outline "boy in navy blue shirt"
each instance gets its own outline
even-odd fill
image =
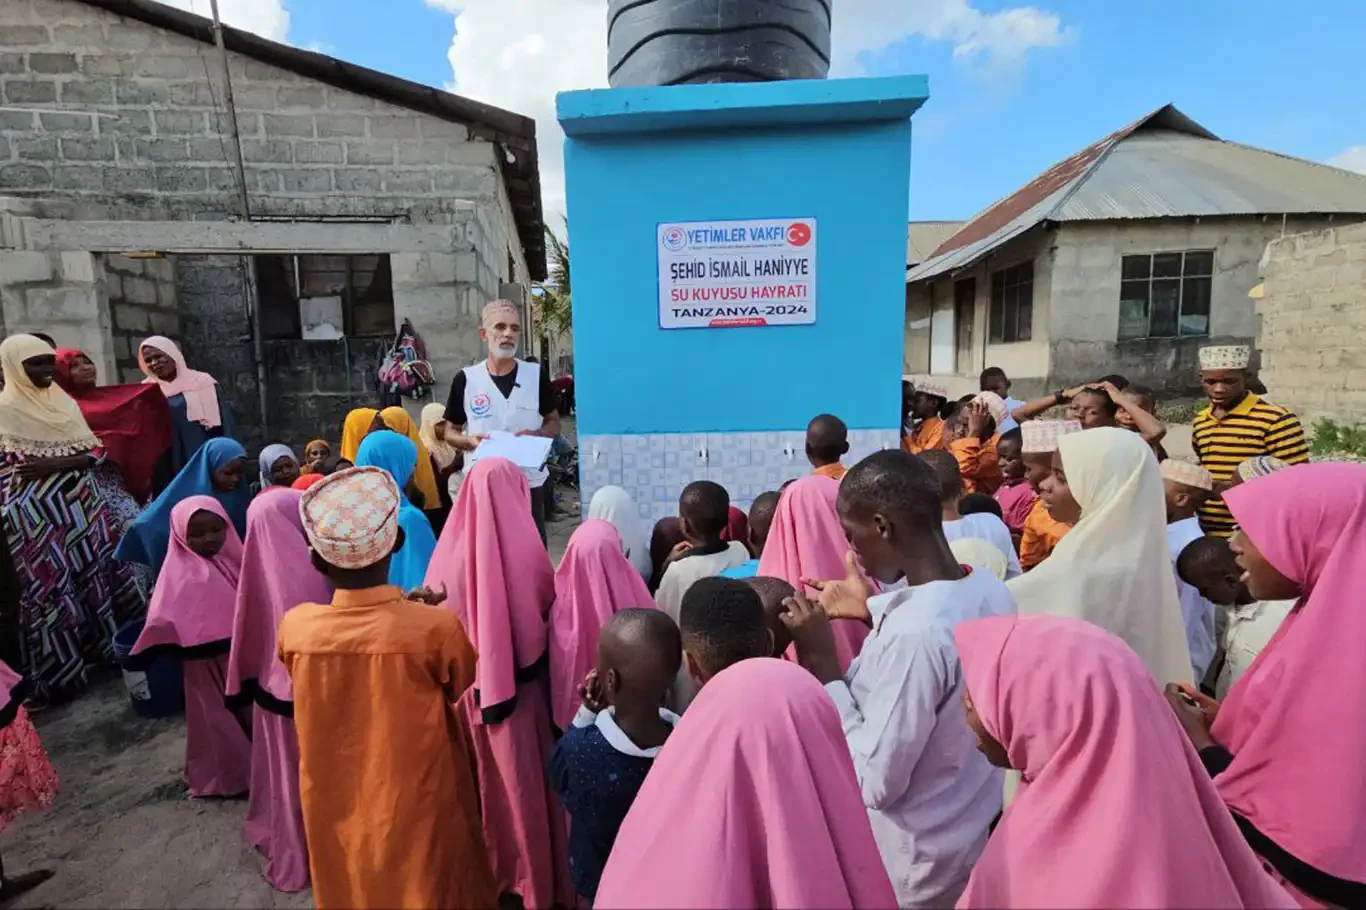
[[[682,647],[679,629],[666,613],[651,609],[625,609],[612,616],[599,637],[596,668],[589,673],[581,690],[583,702],[570,730],[557,742],[549,761],[550,782],[570,817],[570,871],[577,894],[591,901],[594,896],[619,829],[654,760],[679,718],[660,706],[680,667]]]

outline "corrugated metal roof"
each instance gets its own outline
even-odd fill
[[[908,223],[907,250],[907,265],[913,265],[924,261],[946,240],[960,229],[965,222],[959,221],[914,221]]]
[[[1101,220],[1260,214],[1366,213],[1366,176],[1222,140],[1169,104],[1057,164],[1024,187],[983,211],[937,249],[933,257],[907,271],[907,281],[929,278],[962,267],[1044,221]]]
[[[1366,176],[1231,142],[1213,142],[1174,131],[1136,133],[1114,147],[1106,158],[1049,217],[1053,220],[1107,220],[1112,219],[1288,213],[1366,213]]]

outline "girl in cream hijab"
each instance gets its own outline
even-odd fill
[[[1169,682],[1190,682],[1191,664],[1167,545],[1165,503],[1161,474],[1150,448],[1139,435],[1120,428],[1098,428],[1060,436],[1052,473],[1039,487],[1042,499],[1055,519],[1074,523],[1073,529],[1061,540],[1049,558],[1032,571],[1007,582],[1021,614],[1050,614],[1085,619],[1124,640],[1136,653],[1161,686]]]

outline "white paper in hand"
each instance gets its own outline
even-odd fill
[[[548,457],[553,440],[540,436],[519,436],[503,431],[494,430],[480,443],[466,460],[471,463],[486,458],[496,457],[507,459],[520,468],[535,470],[543,467]]]

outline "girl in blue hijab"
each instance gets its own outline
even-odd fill
[[[158,573],[167,551],[171,532],[170,524],[171,510],[182,500],[193,495],[209,495],[220,501],[240,536],[245,533],[246,512],[251,499],[250,487],[243,481],[248,459],[245,448],[237,441],[225,436],[207,440],[168,485],[128,528],[115,552],[115,559],[148,566]]]
[[[404,542],[391,559],[388,579],[391,584],[408,591],[423,585],[428,565],[437,543],[430,523],[422,511],[410,502],[405,493],[401,498],[398,519],[399,527],[404,531]],[[355,465],[378,467],[390,473],[401,491],[405,490],[416,469],[418,456],[417,446],[409,439],[395,432],[383,430],[370,433],[363,439],[356,456]]]

